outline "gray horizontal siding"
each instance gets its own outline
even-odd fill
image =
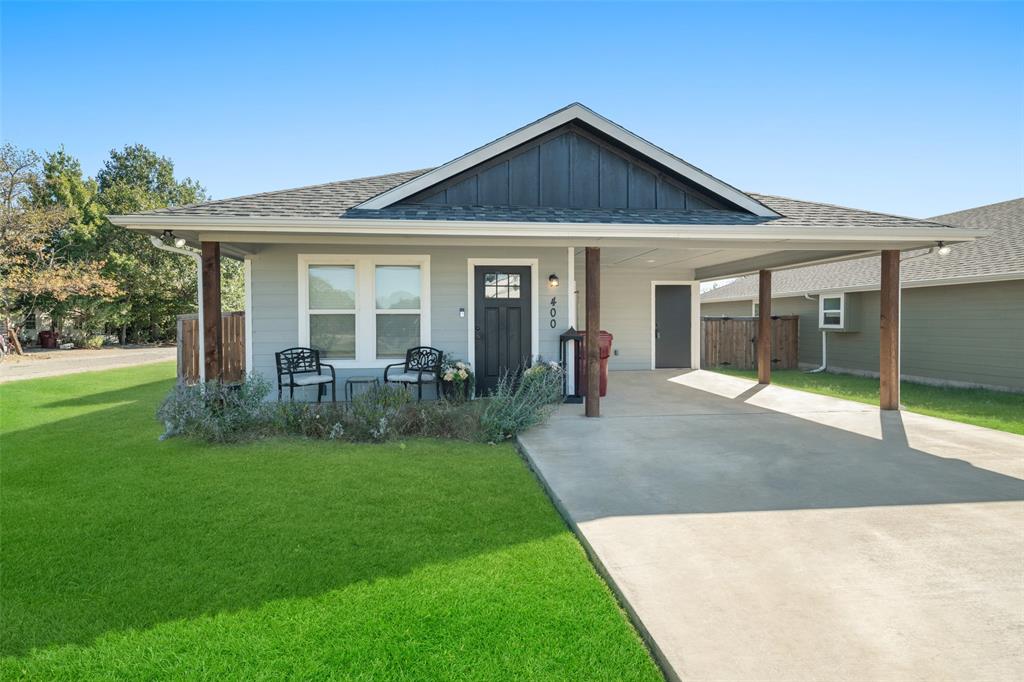
[[[459,318],[459,308],[467,308],[467,258],[539,258],[539,354],[546,359],[556,359],[558,354],[557,336],[567,327],[567,249],[561,248],[461,247],[357,246],[284,245],[270,246],[251,257],[253,360],[253,368],[275,382],[274,352],[299,344],[298,307],[298,254],[379,254],[383,255],[426,254],[431,255],[431,344],[461,359],[468,358],[468,308],[466,318]],[[383,374],[382,369],[338,369],[339,380],[355,374]],[[560,287],[552,288],[547,284],[548,275],[553,273],[560,277]],[[556,328],[550,328],[551,298],[555,298]]]
[[[945,286],[907,288],[902,293],[901,346],[901,370],[905,377],[1001,387],[1024,391],[1024,280]],[[830,367],[859,372],[877,373],[879,360],[879,293],[873,292],[848,293],[858,332],[828,334],[828,363]],[[799,296],[773,300],[774,314],[800,314],[800,362],[820,365],[820,334],[817,330],[817,301],[809,302]],[[703,314],[749,315],[750,303],[745,301],[703,304]]]
[[[693,271],[684,269],[671,270],[663,269],[654,274],[649,270],[642,270],[604,267],[601,274],[601,327],[613,335],[613,354],[609,361],[609,370],[649,370],[651,366],[651,281],[688,281],[693,279]],[[578,314],[579,328],[584,329],[586,324],[585,307],[585,271],[583,254],[577,255],[576,270],[578,297]]]

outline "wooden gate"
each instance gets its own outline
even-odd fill
[[[245,360],[245,312],[223,312],[222,317],[224,381],[241,381],[246,373]],[[177,372],[178,380],[189,384],[198,382],[200,374],[199,339],[200,332],[197,314],[178,315],[177,322]]]
[[[758,317],[703,317],[701,324],[702,337],[701,356],[701,366],[706,368],[723,367],[739,369],[756,369],[756,349]],[[798,347],[799,317],[795,315],[772,316],[772,346],[771,353],[773,369],[790,369],[798,367]]]

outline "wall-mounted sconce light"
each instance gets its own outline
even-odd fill
[[[168,230],[164,230],[162,234],[162,238],[164,242],[168,243],[172,243],[177,248],[183,248],[186,242],[185,238],[175,237],[172,231]]]
[[[549,287],[554,288],[559,286],[559,277],[555,274],[551,274],[548,279]]]

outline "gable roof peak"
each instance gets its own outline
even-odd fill
[[[648,159],[730,204],[759,217],[777,218],[780,214],[755,198],[716,178],[595,112],[578,101],[568,105],[419,176],[371,198],[354,208],[372,210],[385,208],[421,192],[566,124],[580,122],[598,131],[639,156]]]

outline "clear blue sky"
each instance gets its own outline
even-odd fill
[[[111,148],[140,142],[173,159],[180,174],[198,179],[215,198],[436,165],[576,100],[739,188],[924,217],[1024,194],[1024,5],[1007,3],[813,4],[635,4],[162,3],[62,4],[4,2],[2,6],[2,138],[18,145],[49,151],[62,144],[94,175]]]

